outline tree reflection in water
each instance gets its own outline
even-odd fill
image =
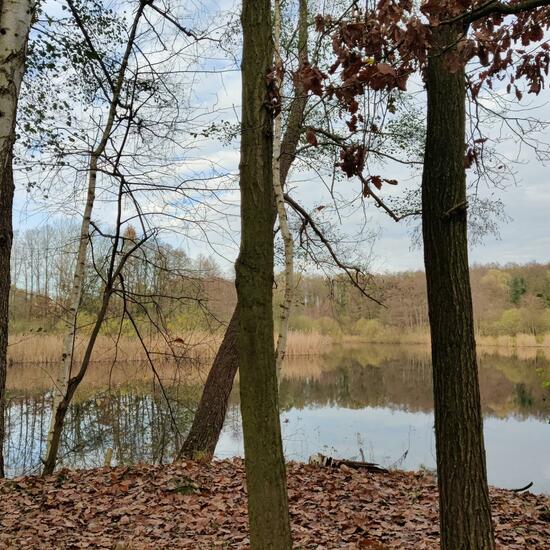
[[[174,376],[169,364],[163,367],[167,400],[157,384],[153,384],[146,367],[123,367],[117,376],[111,377],[111,366],[97,364],[71,408],[67,420],[61,452],[62,466],[83,468],[103,465],[108,449],[112,449],[112,464],[130,464],[144,462],[162,463],[172,459],[189,427],[200,388],[197,376]],[[432,412],[431,368],[428,349],[393,346],[371,345],[336,349],[326,356],[286,362],[280,389],[282,414],[286,418],[291,413],[305,415],[307,411],[330,410],[333,416],[350,410],[373,409],[428,415]],[[540,351],[532,350],[531,354],[481,354],[480,359],[480,378],[485,418],[543,421],[550,419],[550,391],[544,382],[550,380],[550,361]],[[8,374],[9,402],[6,418],[7,427],[6,456],[9,476],[38,472],[49,425],[51,396],[44,388],[36,371],[40,366],[13,366]],[[223,456],[238,452],[241,445],[238,406],[238,392],[234,391],[228,412],[224,433],[218,451]],[[288,447],[297,448],[296,438],[312,436],[294,427],[284,431],[295,439]],[[297,458],[306,459],[307,445],[300,445]],[[323,430],[323,426],[306,425],[309,431]],[[357,431],[346,436],[357,441]],[[106,381],[115,379],[109,389]],[[338,440],[329,444],[338,448]]]

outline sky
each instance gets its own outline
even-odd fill
[[[514,173],[514,181],[503,181],[496,185],[481,184],[477,190],[481,197],[502,200],[507,218],[498,224],[499,236],[489,235],[482,242],[472,245],[470,251],[470,263],[521,263],[550,261],[550,170],[527,148],[520,149],[517,143],[504,140],[498,149],[509,157],[518,157],[518,161],[508,166]],[[411,235],[414,223],[396,223],[367,200],[362,206],[355,200],[355,208],[344,209],[341,219],[332,216],[332,225],[340,233],[354,239],[362,226],[367,230],[357,244],[359,252],[369,257],[370,271],[381,272],[423,269],[422,249],[414,243]],[[205,235],[192,229],[178,230],[165,237],[175,244],[181,246],[192,256],[200,254],[210,255],[229,273],[238,249],[238,193],[235,189],[224,194],[223,205],[214,204],[209,214],[212,218],[212,229],[210,234]],[[240,108],[240,73],[234,69],[221,75],[204,75],[193,78],[193,88],[188,100],[209,114],[204,121],[238,120]],[[21,230],[67,219],[77,219],[82,196],[73,196],[70,207],[58,207],[68,199],[63,193],[55,200],[53,196],[45,199],[37,193],[29,194],[25,191],[23,180],[18,181],[14,212],[14,228]],[[238,140],[224,146],[218,139],[202,139],[177,168],[179,176],[186,177],[199,173],[202,166],[215,166],[218,173],[237,174],[239,161]],[[291,172],[289,184],[292,196],[309,209],[330,203],[330,197],[315,172]],[[396,188],[385,186],[382,195],[400,194],[404,188],[418,184],[420,174],[397,166],[380,167],[382,177],[398,178],[401,184]],[[544,121],[550,121],[550,90],[546,89],[536,101],[536,108],[530,111],[529,115]],[[360,187],[357,181],[350,180],[339,183],[337,191],[346,202],[358,196]],[[113,205],[99,204],[95,214],[108,222],[113,212]],[[502,138],[508,138],[507,132],[495,127],[489,131]],[[233,1],[210,2],[211,6],[231,7]],[[550,144],[550,127],[539,137]],[[171,205],[177,215],[178,202]],[[210,62],[220,64],[219,58]]]

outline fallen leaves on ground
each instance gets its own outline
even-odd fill
[[[162,466],[145,465],[76,471],[63,470],[48,478],[24,477],[0,481],[0,548],[58,549],[107,548],[119,550],[165,548],[200,549],[248,549],[246,495],[243,460],[235,459],[204,464],[188,462]],[[438,549],[437,489],[432,476],[426,473],[397,471],[373,474],[347,468],[334,469],[291,463],[288,467],[288,487],[295,549]],[[491,489],[496,538],[500,548],[542,550],[550,548],[550,496]]]

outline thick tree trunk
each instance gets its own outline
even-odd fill
[[[481,411],[468,258],[465,159],[465,70],[450,72],[440,51],[457,42],[459,33],[451,27],[437,33],[438,45],[429,60],[426,79],[428,99],[427,135],[422,186],[423,237],[432,345],[435,421],[440,512],[441,547],[446,550],[492,550],[494,546],[486,470],[482,415]]]
[[[10,261],[13,235],[12,214],[14,190],[13,169],[13,147],[15,140],[15,129],[18,99],[25,68],[26,53],[28,37],[35,9],[35,2],[28,0],[0,0],[0,72],[0,477],[4,476],[4,467],[3,450],[5,430],[4,420],[9,312],[9,298],[11,282],[10,273]]]
[[[208,376],[191,429],[177,458],[192,457],[197,454],[210,455],[214,451],[222,429],[228,401],[238,367],[236,340],[237,322],[233,326],[234,313],[211,369],[213,375]],[[279,166],[280,187],[284,187],[292,164],[296,156],[296,152],[303,126],[304,113],[307,102],[307,96],[300,87],[296,87],[296,95],[291,104],[287,126],[281,146]],[[307,43],[308,31],[308,0],[300,0],[298,56],[302,64],[308,61]],[[205,422],[214,418],[223,420],[210,425]]]
[[[273,194],[272,173],[273,121],[266,79],[273,61],[271,10],[271,0],[244,0],[241,19],[243,30],[241,150],[240,171],[241,209],[241,242],[239,258],[236,263],[236,285],[238,297],[238,326],[237,343],[240,378],[241,409],[243,428],[251,546],[252,550],[267,549],[292,549],[285,470],[280,427],[277,378],[275,363],[273,311],[272,305],[274,237],[273,228],[276,213]]]
[[[193,458],[201,454],[212,458],[224,423],[229,397],[232,390],[234,378],[238,368],[237,348],[236,344],[238,321],[237,308],[233,314],[211,368],[195,415],[191,429],[179,453],[177,458],[188,457]]]

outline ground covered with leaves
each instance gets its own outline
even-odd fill
[[[145,465],[77,471],[62,471],[48,478],[28,477],[0,481],[0,548],[66,549],[71,548],[154,549],[161,548],[206,549],[215,548],[246,549],[248,545],[246,503],[243,461],[237,459],[230,461],[218,461],[208,465],[188,462],[164,466]],[[365,548],[375,550],[387,548],[434,549],[438,547],[437,494],[433,477],[426,473],[389,472],[373,474],[344,467],[337,469],[295,464],[288,464],[289,492],[295,549]],[[542,550],[550,548],[550,497],[493,489],[491,493],[496,533],[500,548]]]

